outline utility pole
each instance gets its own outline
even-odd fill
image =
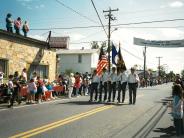
[[[146,81],[146,48],[147,48],[145,44],[144,51],[144,55],[143,53],[144,57],[144,78]]]
[[[159,78],[161,74],[160,73],[160,59],[163,57],[155,57],[158,58],[158,65],[159,73],[158,71]]]
[[[113,9],[109,8],[109,10],[104,11],[103,9],[103,13],[107,13],[109,14],[105,15],[106,19],[108,19],[108,65],[109,63],[108,69],[110,73],[111,66],[110,68],[110,43],[111,39],[110,41],[111,37],[111,21],[116,20],[116,19],[117,18],[113,17],[112,13],[113,11],[117,11],[120,9]]]

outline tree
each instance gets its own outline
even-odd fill
[[[184,68],[181,72],[181,75],[183,79],[184,77]]]
[[[99,49],[99,46],[97,41],[93,41],[91,44],[91,49]]]
[[[173,71],[170,71],[167,75],[168,78],[173,81],[175,77],[175,75]]]

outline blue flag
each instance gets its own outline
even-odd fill
[[[114,44],[112,42],[112,64],[117,65],[115,58],[118,54],[117,50],[116,49]]]

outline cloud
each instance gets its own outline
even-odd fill
[[[35,9],[33,8],[38,9],[43,8],[46,6],[43,4],[37,4],[36,6],[35,2],[39,0],[17,0],[17,2],[20,2],[22,6],[30,10]],[[33,2],[34,2],[34,3],[33,4]]]
[[[31,2],[35,0],[33,0],[16,0],[19,2]]]
[[[163,35],[163,38],[169,39],[173,39],[171,40],[176,39],[183,39],[184,32],[180,30],[173,28],[166,28],[168,29],[165,28],[163,29],[159,29],[157,30],[161,32],[161,35]]]
[[[81,39],[84,38],[85,38],[85,36],[81,34],[77,33],[72,34],[70,36],[72,41],[76,41]]]
[[[36,9],[43,8],[46,6],[43,4],[39,4],[41,5],[36,5],[35,7]]]
[[[184,3],[180,1],[176,1],[169,3],[169,7],[176,8],[178,8],[183,7]]]
[[[43,36],[37,35],[30,35],[27,37],[30,37],[38,40],[45,41],[47,39]]]

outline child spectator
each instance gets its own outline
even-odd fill
[[[79,97],[78,96],[80,87],[81,87],[81,78],[79,73],[77,72],[76,71],[75,77],[75,81],[74,85],[75,91],[75,96]]]
[[[29,26],[27,21],[25,21],[23,25],[22,30],[23,32],[25,37],[27,37],[27,33],[29,32]]]
[[[46,86],[47,90],[51,93],[51,99],[55,99],[53,96],[53,88],[50,82],[48,82]]]
[[[43,91],[43,87],[44,83],[43,82],[38,75],[37,80],[37,99],[38,103],[41,103]]]
[[[19,17],[18,16],[17,20],[14,21],[14,27],[16,31],[16,34],[20,35],[20,30],[22,22],[21,24],[21,18]]]
[[[183,102],[182,93],[182,89],[181,85],[177,84],[173,86],[173,108],[172,115],[174,119],[174,124],[176,131],[177,136],[181,136],[183,132],[183,120],[182,122],[183,114]]]
[[[6,19],[6,25],[7,31],[13,33],[13,20],[11,18],[12,15],[9,13],[8,12]]]
[[[33,80],[32,78],[28,84],[28,90],[29,96],[28,103],[33,103],[33,102],[35,99],[35,95],[37,91],[37,89],[36,85],[34,81],[34,79]]]

